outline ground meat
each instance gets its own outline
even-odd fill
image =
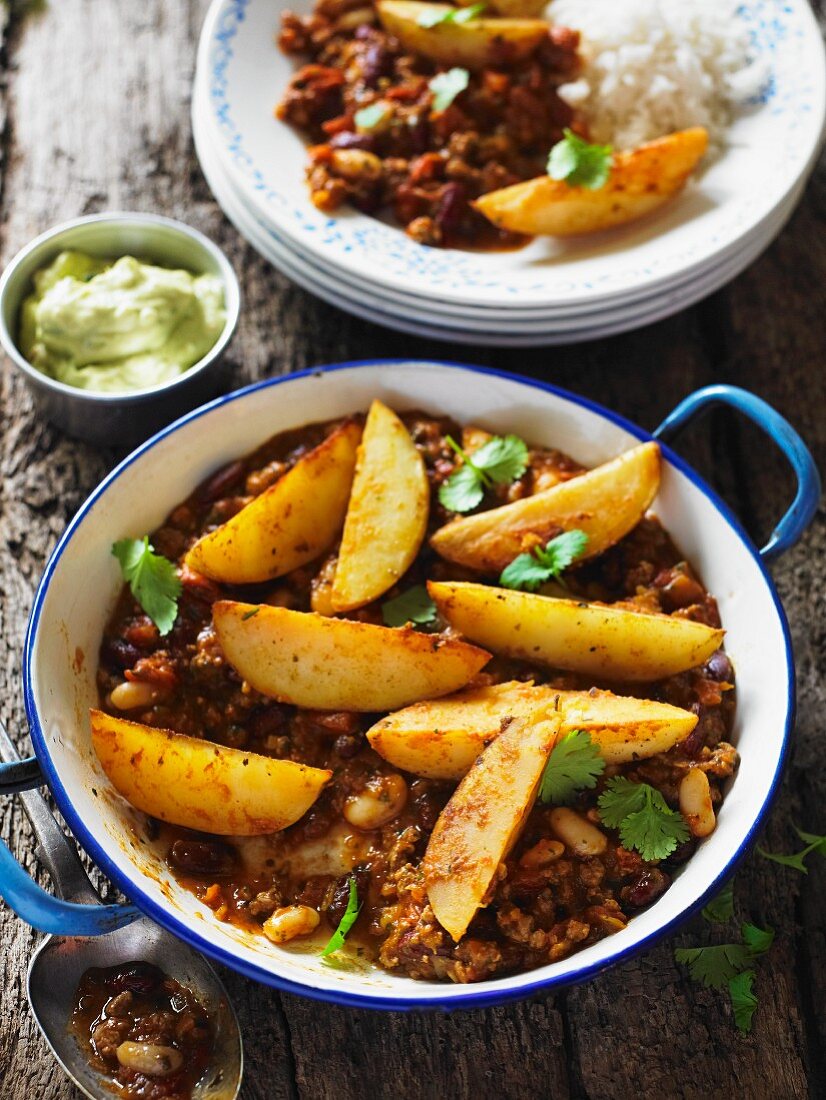
[[[243,489],[248,499],[263,490],[343,422],[337,421],[282,433],[218,473],[171,513],[162,527],[168,545],[177,544],[184,589],[175,626],[163,639],[125,588],[102,642],[98,680],[105,708],[113,687],[127,679],[145,679],[164,688],[141,716],[143,721],[249,751],[330,770],[333,778],[300,821],[270,839],[232,842],[152,821],[151,837],[166,854],[171,871],[220,919],[260,934],[262,922],[278,908],[301,904],[316,910],[328,935],[346,911],[351,880],[355,879],[361,914],[349,940],[382,966],[414,978],[460,982],[477,981],[546,964],[624,928],[629,918],[659,897],[698,844],[692,838],[659,864],[623,847],[615,830],[606,829],[607,849],[597,856],[579,857],[551,829],[547,807],[535,806],[465,935],[458,944],[440,927],[428,902],[421,866],[430,835],[456,784],[406,774],[407,800],[393,819],[366,833],[349,825],[342,811],[353,793],[380,789],[394,770],[372,750],[364,734],[378,717],[342,711],[311,711],[272,701],[243,682],[225,659],[212,624],[211,602],[224,597],[309,609],[312,592],[332,579],[337,551],[268,584],[224,587],[186,568],[182,559],[195,539],[213,527],[218,513],[232,513]],[[599,825],[597,799],[610,775],[650,783],[676,809],[680,782],[690,767],[705,771],[716,807],[737,767],[737,754],[729,739],[735,709],[735,671],[722,649],[701,666],[655,684],[594,684],[587,677],[500,658],[493,659],[475,681],[479,686],[513,679],[548,684],[565,691],[602,688],[670,703],[699,716],[694,732],[668,752],[608,770],[593,789],[577,793],[572,808]],[[655,518],[648,517],[608,552],[565,573],[570,595],[719,624],[718,607]],[[448,434],[471,452],[490,438],[486,432],[413,411],[403,418],[425,465],[431,493],[429,534],[449,517],[438,501],[439,488],[458,464]],[[522,498],[579,475],[583,468],[554,449],[530,448],[528,469],[515,482],[486,489],[480,511]],[[375,603],[351,613],[357,621],[382,623],[382,602],[427,579],[490,580],[435,557],[426,540],[403,581]],[[128,995],[147,996],[158,982],[150,970],[120,972],[98,1040],[108,1050],[117,1042]],[[453,157],[478,154],[484,138],[466,133],[447,139]],[[420,184],[441,170],[427,151],[413,159]],[[302,856],[308,849],[314,856],[306,867]]]
[[[321,0],[309,16],[284,13],[279,41],[283,50],[309,60],[294,75],[276,111],[278,117],[298,128],[312,143],[307,176],[313,203],[330,213],[346,202],[367,213],[391,211],[415,241],[431,246],[466,247],[500,247],[522,243],[520,238],[498,231],[473,209],[472,201],[485,193],[544,173],[549,150],[568,125],[576,125],[572,110],[557,94],[558,86],[576,75],[579,65],[577,32],[553,26],[528,58],[515,59],[504,42],[488,68],[470,74],[468,86],[444,110],[436,112],[430,82],[445,67],[405,51],[399,41],[382,29],[369,2],[334,10]],[[359,126],[358,111],[376,104],[382,117],[368,132]]]

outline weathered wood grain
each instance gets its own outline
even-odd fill
[[[347,316],[299,291],[241,241],[211,199],[193,155],[187,114],[196,39],[208,0],[128,4],[114,0],[62,0],[40,12],[20,1],[0,8],[0,258],[4,262],[35,234],[63,218],[107,208],[154,210],[181,217],[224,245],[242,279],[245,309],[231,357],[230,385],[339,359],[389,356],[465,358],[545,378],[601,401],[651,428],[684,394],[717,379],[747,386],[767,398],[799,427],[826,468],[826,344],[822,288],[826,279],[826,165],[822,164],[789,228],[759,261],[728,288],[694,309],[637,333],[572,348],[502,351],[462,349],[391,333]],[[265,989],[226,972],[246,1038],[247,1072],[243,1095],[248,1100],[292,1098],[522,1097],[533,1094],[580,1100],[644,1097],[801,1097],[822,1094],[826,1069],[826,861],[815,862],[807,878],[752,856],[737,878],[737,915],[775,926],[779,944],[759,965],[757,988],[761,1003],[752,1037],[738,1036],[723,996],[699,989],[674,962],[671,942],[583,986],[526,1004],[450,1016],[384,1015],[342,1010]],[[21,736],[20,653],[30,601],[48,553],[81,500],[119,456],[70,441],[35,418],[21,382],[6,367],[0,389],[0,717]],[[800,694],[795,744],[783,791],[766,832],[769,847],[794,849],[792,822],[826,833],[826,785],[821,734],[826,672],[826,516],[822,512],[812,532],[774,570],[792,624]],[[790,497],[792,481],[779,458],[755,431],[723,413],[693,431],[679,447],[729,499],[756,538],[765,537]],[[36,936],[0,907],[0,1096],[5,1100],[65,1100],[75,1094],[52,1063],[25,1006],[24,973]],[[12,801],[0,807],[0,832],[32,872],[37,874],[28,827]],[[697,923],[680,934],[679,943],[692,943],[708,931]]]

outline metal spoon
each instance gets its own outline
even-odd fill
[[[238,1022],[223,985],[209,963],[203,957],[147,918],[140,916],[127,925],[101,934],[68,938],[47,934],[30,961],[26,988],[33,1015],[54,1056],[77,1087],[92,1100],[111,1100],[112,1092],[89,1064],[68,1028],[80,978],[88,968],[113,966],[137,960],[153,963],[193,993],[215,1022],[216,1043],[207,1070],[193,1091],[193,1100],[235,1100],[240,1088],[243,1064],[242,1043]],[[71,903],[101,906],[74,847],[55,820],[43,796],[30,789],[18,794],[38,842],[38,855],[51,876],[57,896]],[[20,760],[17,751],[0,723],[0,758],[8,762]],[[120,910],[120,920],[131,918],[125,907]]]

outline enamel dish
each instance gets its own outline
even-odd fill
[[[764,402],[742,390],[716,385],[688,397],[654,434],[663,443],[708,406],[724,402],[751,418],[781,447],[798,476],[797,496],[765,548],[758,552],[727,507],[667,445],[663,447],[663,479],[654,508],[719,601],[729,655],[737,668],[738,706],[733,736],[743,759],[719,815],[718,825],[665,894],[621,931],[565,959],[536,970],[471,986],[419,982],[371,967],[344,970],[326,966],[316,954],[291,952],[215,919],[213,913],[172,878],[159,851],[146,839],[142,821],[110,787],[91,748],[88,707],[97,703],[95,676],[100,638],[123,581],[109,547],[117,539],[150,531],[207,475],[277,431],[367,408],[376,396],[399,410],[419,408],[561,448],[588,467],[603,462],[652,435],[601,407],[543,383],[479,368],[432,362],[380,361],[324,368],[259,383],[203,406],[156,435],[121,463],[82,506],[53,553],[36,594],[24,650],[25,703],[37,759],[65,819],[84,849],[143,912],[212,958],[252,978],[285,990],[347,1005],[390,1009],[467,1008],[513,1000],[586,978],[653,945],[711,897],[751,845],[777,789],[794,717],[794,673],[787,622],[764,562],[789,548],[802,534],[818,505],[819,479],[810,455],[792,428]],[[0,859],[0,893],[6,893],[12,873]],[[67,909],[61,930],[70,934],[78,913]],[[14,777],[0,773],[0,790]],[[26,918],[25,897],[15,907]]]

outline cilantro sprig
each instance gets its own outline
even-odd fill
[[[122,573],[135,599],[158,628],[160,635],[164,636],[170,632],[177,616],[178,600],[183,586],[173,563],[156,552],[145,535],[142,539],[123,538],[112,545],[112,553],[119,561]]]
[[[603,773],[606,763],[599,753],[599,749],[585,730],[574,730],[562,737],[555,745],[547,761],[541,780],[539,794],[540,801],[562,806],[569,801],[577,790],[594,788],[598,777]]]
[[[732,878],[702,910],[702,915],[704,919],[712,923],[725,923],[733,917],[734,907],[734,881]]]
[[[370,132],[376,129],[392,115],[392,109],[388,103],[379,100],[355,112],[353,119],[358,132]]]
[[[446,24],[463,25],[479,17],[486,9],[487,3],[476,3],[467,7],[427,10],[418,16],[417,25],[427,29]]]
[[[627,848],[636,849],[646,861],[665,859],[683,842],[689,839],[689,830],[681,814],[671,809],[659,791],[647,783],[636,783],[622,776],[618,776],[609,780],[598,800],[599,813],[602,821],[610,828],[618,828],[622,844]]]
[[[382,606],[382,617],[385,625],[389,627],[402,627],[409,623],[419,626],[427,626],[435,621],[437,613],[436,607],[429,595],[424,585],[416,585],[390,600],[384,602]]]
[[[349,890],[347,907],[334,933],[321,952],[321,958],[326,958],[343,947],[348,934],[358,917],[361,909],[358,899],[358,892],[355,877],[349,877]]]
[[[455,469],[438,490],[440,503],[449,510],[462,513],[470,511],[481,502],[485,490],[496,484],[508,484],[522,476],[528,466],[528,447],[522,439],[514,435],[492,437],[470,456],[449,434],[445,441],[462,460],[462,465]]]
[[[790,867],[807,875],[808,871],[805,861],[810,854],[815,853],[826,857],[826,837],[808,833],[796,827],[796,831],[806,845],[800,852],[789,855],[770,852],[759,846],[757,850],[761,856],[783,866]]]
[[[555,180],[567,182],[570,186],[596,190],[602,188],[609,178],[612,162],[613,149],[611,145],[602,145],[589,143],[566,127],[563,138],[551,149],[547,165],[548,175]]]
[[[527,553],[520,554],[504,569],[500,577],[500,585],[507,588],[535,592],[545,583],[552,579],[559,578],[562,572],[584,553],[588,542],[588,535],[578,528],[562,533],[549,541],[544,548],[539,545]]]
[[[755,973],[754,969],[748,969],[729,979],[728,986],[736,1026],[741,1033],[746,1034],[751,1031],[753,1017],[758,1005],[758,1000],[752,989]]]
[[[441,113],[449,107],[459,94],[467,89],[470,77],[469,71],[463,68],[454,67],[433,77],[429,82],[429,88],[433,94],[432,108],[434,112]]]
[[[748,922],[741,924],[741,943],[727,943],[716,945],[675,949],[675,958],[677,962],[687,965],[692,978],[709,987],[724,988],[736,975],[749,968],[754,960],[767,952],[774,941],[774,930],[761,928]]]

